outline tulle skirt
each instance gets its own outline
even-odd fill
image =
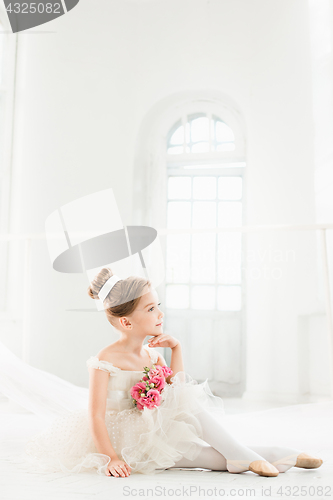
[[[139,410],[135,407],[123,410],[106,410],[105,423],[111,443],[118,457],[131,466],[131,473],[154,474],[174,466],[182,457],[193,460],[199,455],[202,445],[202,427],[196,415],[204,408],[214,414],[220,420],[225,414],[223,400],[219,397],[212,394],[207,379],[200,384],[186,372],[179,372],[171,379],[173,384],[166,384],[162,394],[162,401],[160,406],[150,409]],[[87,471],[104,475],[110,458],[106,455],[97,452],[90,430],[87,410],[76,410],[56,419],[49,428],[31,438],[25,446],[26,461],[33,467],[35,472],[45,472],[60,471],[72,473]]]

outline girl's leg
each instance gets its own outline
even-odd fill
[[[214,448],[211,446],[204,446],[203,444],[200,453],[196,459],[191,461],[191,460],[184,457],[173,466],[179,468],[199,468],[222,471],[228,470],[226,458]],[[279,447],[251,446],[250,449],[259,454],[276,467],[281,472],[285,472],[296,464],[297,456],[301,453],[298,449]]]
[[[177,462],[175,464],[171,469],[174,467],[191,468],[200,468],[221,471],[227,471],[227,463],[225,457],[219,453],[216,449],[211,446],[202,445],[200,453],[195,460],[191,460],[184,457]]]
[[[227,470],[230,472],[240,472],[249,470],[250,463],[254,461],[265,461],[265,458],[248,447],[245,446],[228,432],[223,426],[222,422],[218,420],[210,413],[206,409],[202,408],[202,411],[196,414],[196,416],[201,424],[203,433],[202,438],[205,441],[214,448],[227,459]]]
[[[285,472],[296,464],[298,455],[300,455],[301,451],[294,448],[274,446],[250,446],[251,449],[262,456],[279,470],[279,472]]]
[[[175,464],[174,467],[180,468],[199,468],[222,471],[227,471],[227,461],[225,457],[214,448],[211,446],[204,446],[203,444],[200,453],[196,459],[191,461],[191,460],[184,457]],[[297,457],[302,451],[292,448],[281,447],[251,446],[250,449],[262,456],[266,460],[272,464],[281,472],[285,472],[295,465],[297,460]]]
[[[320,457],[314,455],[310,455],[295,448],[272,446],[268,447],[264,446],[251,446],[250,448],[263,456],[268,461],[277,468],[280,472],[284,472],[293,466],[304,468],[317,468],[322,465],[323,461]]]
[[[223,426],[222,422],[216,419],[214,415],[210,413],[204,408],[196,415],[201,424],[203,432],[202,439],[218,451],[222,455],[227,459],[227,470],[230,472],[240,472],[255,468],[255,472],[262,467],[270,469],[267,464],[272,463],[274,471],[284,472],[296,464],[297,457],[300,453],[298,449],[281,447],[249,447],[244,445],[230,434]],[[250,463],[257,461],[266,461],[266,464],[253,464],[250,469]]]
[[[191,468],[199,468],[222,471],[228,470],[226,458],[214,448],[211,446],[204,446],[203,444],[200,453],[196,459],[191,461],[191,460],[184,457],[174,465],[174,467]],[[251,446],[250,449],[261,456],[276,467],[281,472],[285,472],[296,464],[297,458],[301,451],[293,448],[256,446]]]
[[[242,459],[243,471],[248,470],[248,464],[255,460],[265,460],[275,466],[280,473],[285,472],[296,465],[297,457],[303,452],[295,448],[275,446],[245,446],[238,441],[227,431],[223,427],[221,422],[208,412],[205,409],[202,413],[197,415],[202,425],[203,431],[203,440],[212,446],[202,446],[201,452],[196,459],[192,461],[184,457],[173,466],[176,467],[202,468],[214,470],[227,470],[230,472],[239,472],[240,465],[230,463],[230,460],[237,460]],[[229,459],[229,464],[227,463],[227,459]],[[221,450],[225,451],[222,454]]]

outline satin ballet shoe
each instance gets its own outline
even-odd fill
[[[262,476],[270,477],[274,477],[278,476],[279,472],[277,468],[275,466],[264,460],[256,460],[258,461],[251,462],[249,466],[249,470],[258,474]]]
[[[278,469],[268,462],[264,460],[258,460],[254,461],[249,464],[249,461],[241,460],[227,460],[227,470],[231,473],[238,473],[245,472],[249,470],[259,475],[269,477],[276,477],[279,473]]]
[[[295,465],[295,467],[305,468],[310,469],[318,468],[323,464],[323,460],[319,457],[310,455],[305,453],[302,453],[297,456],[297,461]]]

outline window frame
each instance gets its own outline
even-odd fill
[[[212,344],[216,333],[214,325],[221,324],[222,328],[219,334],[221,338],[227,338],[230,334],[230,325],[239,325],[239,358],[235,361],[239,369],[237,380],[229,383],[216,380],[212,385],[216,391],[231,391],[231,394],[240,394],[244,392],[246,377],[246,316],[247,312],[246,295],[246,265],[245,258],[247,245],[245,232],[242,232],[241,251],[241,309],[224,311],[218,309],[218,285],[216,279],[214,284],[216,301],[214,309],[191,309],[191,296],[193,284],[189,282],[189,307],[178,309],[167,307],[166,300],[166,288],[168,284],[166,278],[161,296],[164,303],[164,309],[167,319],[170,317],[185,329],[183,341],[190,353],[194,349],[190,347],[191,337],[189,326],[193,321],[204,322],[208,321],[211,326],[206,333],[208,335],[207,342]],[[216,176],[240,176],[242,180],[242,225],[246,225],[246,180],[248,171],[245,150],[245,141],[242,135],[241,123],[227,119],[228,113],[224,114],[225,108],[221,106],[222,114],[214,107],[213,114],[219,118],[232,128],[235,136],[235,149],[231,151],[201,153],[167,154],[167,142],[168,134],[165,134],[163,160],[164,158],[164,178],[163,182],[164,200],[164,226],[167,230],[168,179],[170,175],[208,176],[210,174]],[[214,381],[216,357],[211,355],[212,376]],[[167,237],[163,247],[165,264],[167,262]],[[228,333],[226,337],[221,321],[225,323]],[[210,167],[198,168],[200,164],[211,165]],[[235,130],[232,126],[231,122],[234,122]],[[166,354],[169,361],[171,356]],[[183,168],[191,166],[195,168]]]
[[[200,170],[197,165],[210,163],[215,172],[217,172],[215,165],[234,163],[234,167],[223,167],[222,171],[223,175],[233,172],[241,172],[243,182],[242,203],[242,224],[246,226],[246,213],[247,199],[246,192],[248,169],[245,134],[246,130],[246,125],[237,104],[229,97],[225,95],[220,98],[208,98],[199,92],[196,98],[190,98],[168,107],[159,117],[157,123],[151,125],[150,139],[148,143],[151,149],[150,155],[147,159],[150,167],[143,171],[146,198],[146,215],[143,219],[138,218],[138,223],[150,224],[157,228],[162,227],[167,229],[167,195],[168,169],[172,167],[176,169],[192,164],[196,166],[195,172],[199,174]],[[186,116],[196,113],[204,113],[218,117],[224,121],[234,131],[236,148],[232,151],[212,152],[207,153],[167,154],[167,143],[169,132],[175,125]],[[212,318],[228,317],[237,315],[241,317],[242,328],[244,333],[246,326],[246,263],[244,259],[247,246],[246,233],[242,232],[242,268],[241,272],[242,290],[241,295],[242,307],[241,311],[199,310],[191,309],[185,310],[196,317],[201,317],[209,313]],[[176,309],[166,308],[166,282],[158,290],[163,306],[176,318],[183,319],[184,309]],[[166,264],[166,239],[161,233],[163,259]],[[245,345],[242,356],[245,363]],[[140,173],[140,169],[137,170],[137,178]],[[209,172],[206,167],[203,172]],[[159,202],[163,199],[164,203]]]
[[[215,172],[216,164],[231,162],[236,166],[236,162],[246,163],[246,168],[242,167],[243,177],[243,225],[246,224],[246,209],[247,205],[246,186],[246,179],[249,171],[246,150],[246,136],[247,124],[240,106],[234,98],[222,91],[213,89],[179,91],[171,94],[154,102],[143,118],[137,135],[133,177],[134,183],[132,211],[133,224],[153,226],[158,231],[164,263],[166,262],[167,208],[167,165],[170,161],[174,169],[183,166],[189,158],[178,155],[167,155],[166,143],[168,132],[181,116],[198,112],[210,112],[221,119],[231,127],[235,135],[236,148],[232,151],[215,152],[215,158],[209,157]],[[170,335],[178,334],[184,346],[184,351],[190,358],[193,351],[191,321],[197,321],[201,324],[209,324],[209,331],[201,332],[207,336],[206,344],[215,341],[230,342],[231,353],[235,345],[240,355],[235,360],[238,366],[239,374],[235,375],[238,380],[212,382],[212,388],[235,395],[242,394],[245,389],[247,359],[246,358],[246,312],[247,308],[245,292],[247,287],[246,278],[243,274],[242,311],[196,310],[171,309],[165,308],[165,281],[156,287],[165,316],[165,327]],[[190,159],[193,165],[206,164],[207,156],[195,152]],[[243,256],[246,251],[246,232],[242,232],[242,252],[243,266],[247,266]],[[213,371],[218,360],[216,359],[217,351],[213,348],[209,354]],[[168,363],[170,362],[170,352],[166,349],[163,354]],[[185,363],[191,364],[191,359],[185,359]],[[226,174],[228,166],[223,166],[223,170]]]
[[[245,167],[226,167],[218,168],[192,169],[188,168],[184,169],[179,167],[174,167],[172,162],[170,167],[167,163],[166,174],[166,185],[168,185],[168,178],[176,176],[188,176],[192,177],[199,176],[212,176],[216,178],[221,177],[235,177],[237,176],[242,178],[242,197],[240,201],[242,202],[242,225],[244,225],[245,210],[244,197],[245,188],[244,190]],[[244,250],[245,242],[244,233],[242,233],[241,256],[242,254],[241,269],[241,284],[220,285],[216,282],[211,284],[217,290],[218,286],[241,286],[241,309],[235,311],[231,310],[225,311],[217,309],[217,303],[215,309],[192,309],[190,305],[186,310],[196,314],[231,315],[241,314],[243,312],[245,301],[244,285],[245,281],[245,271],[243,261]],[[168,284],[178,284],[177,282],[173,283],[168,282],[165,279],[165,291],[164,295],[165,299],[165,307],[174,314],[178,311],[184,312],[183,307],[181,310],[173,308],[167,307],[166,302],[166,288]],[[189,287],[189,294],[191,298],[191,291],[194,286],[201,285],[198,283],[193,283],[189,282],[185,284]],[[165,262],[167,262],[167,244],[165,244]],[[165,212],[167,213],[168,196],[166,196]],[[190,252],[192,252],[192,243],[190,246]],[[193,199],[189,200],[193,205]],[[178,283],[182,285],[186,283]],[[167,224],[164,225],[167,229]]]

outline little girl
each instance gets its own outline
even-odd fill
[[[201,468],[238,473],[249,470],[263,476],[276,476],[292,467],[317,468],[324,462],[320,459],[293,448],[277,447],[247,447],[232,436],[223,426],[223,400],[212,393],[207,382],[199,383],[184,371],[181,342],[174,337],[163,333],[163,312],[159,309],[158,297],[149,280],[134,276],[122,280],[113,274],[110,268],[104,268],[96,276],[87,291],[93,299],[102,300],[107,319],[120,333],[119,340],[104,348],[95,356],[91,356],[87,361],[89,373],[89,400],[88,411],[78,410],[57,420],[52,427],[30,441],[26,452],[50,469],[74,472],[97,469],[97,473],[117,477],[126,477],[133,473],[151,474],[173,467]],[[156,351],[153,347],[169,347],[172,353],[170,366],[172,373],[167,379],[161,404],[152,409],[139,410],[134,404],[129,390],[143,377],[144,368],[157,364],[162,366],[166,364],[164,357]],[[147,346],[142,343],[147,336],[151,337]]]

